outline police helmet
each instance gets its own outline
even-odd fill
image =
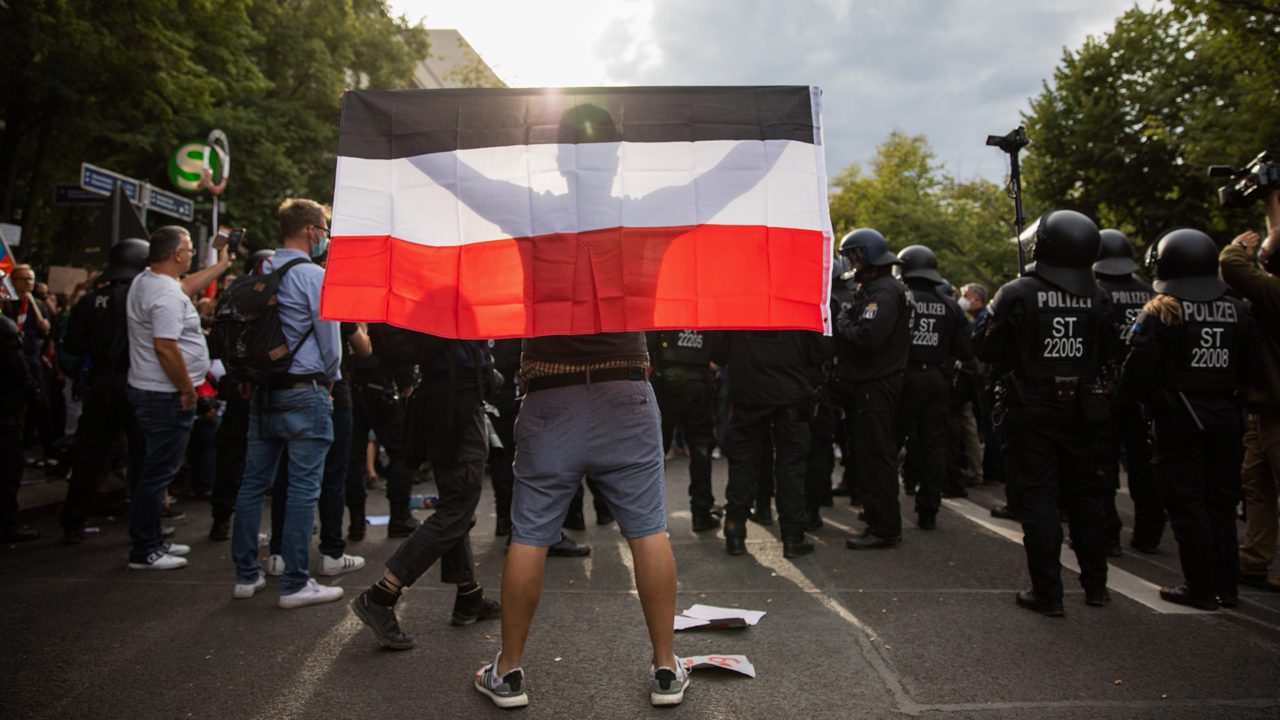
[[[832,286],[834,287],[846,282],[851,275],[851,267],[847,258],[842,255],[836,255],[832,263]]]
[[[107,267],[99,277],[98,281],[109,281],[130,280],[147,267],[150,248],[149,242],[138,238],[125,238],[110,248]]]
[[[1127,236],[1119,230],[1109,228],[1100,230],[1101,247],[1097,261],[1093,265],[1093,270],[1097,275],[1116,276],[1127,276],[1137,271],[1138,266],[1134,259],[1134,250]]]
[[[856,229],[845,235],[840,244],[840,253],[847,258],[855,268],[860,265],[865,266],[888,266],[902,263],[889,249],[887,242],[882,234],[874,229],[866,228]]]
[[[274,249],[265,249],[253,252],[248,258],[248,272],[255,274],[261,274],[262,263],[274,256]]]
[[[934,252],[926,246],[920,245],[911,245],[899,252],[897,257],[901,263],[900,274],[903,279],[920,279],[930,281],[936,285],[946,282],[937,270],[938,266],[937,258]]]
[[[1202,231],[1190,228],[1180,228],[1165,233],[1156,243],[1149,254],[1149,269],[1154,278],[1153,287],[1157,292],[1167,294],[1181,300],[1194,301],[1209,301],[1221,297],[1228,288],[1218,275],[1218,248],[1212,239]]]
[[[1101,242],[1099,231],[1093,221],[1081,213],[1069,210],[1051,210],[1041,217],[1035,236],[1035,246],[1033,254],[1036,275],[1072,294],[1085,297],[1092,295],[1096,287],[1092,266],[1098,256]]]

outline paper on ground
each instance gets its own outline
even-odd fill
[[[388,515],[370,515],[366,517],[367,523],[372,526],[381,526],[389,524],[390,516]]]
[[[686,671],[711,668],[731,670],[752,678],[756,677],[755,668],[745,655],[729,655],[723,656],[713,655],[684,658],[683,663]]]
[[[722,619],[735,618],[743,619],[748,626],[755,626],[766,615],[765,611],[744,610],[735,608],[726,608],[699,604],[695,604],[681,614],[690,617],[710,621]]]

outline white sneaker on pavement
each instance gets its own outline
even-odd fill
[[[274,554],[269,556],[265,569],[265,573],[270,576],[277,577],[282,575],[285,571],[285,564],[281,555]]]
[[[332,576],[355,571],[362,569],[365,565],[365,561],[363,557],[350,555],[345,553],[338,558],[334,558],[324,555],[321,556],[321,567],[318,574],[325,576]]]
[[[184,558],[164,553],[164,552],[157,551],[150,554],[145,562],[129,562],[127,568],[134,570],[169,570],[178,569],[186,566],[188,561]]]
[[[306,585],[300,590],[292,594],[280,596],[278,604],[280,608],[289,609],[332,602],[339,600],[343,597],[343,588],[334,586],[322,586],[313,579],[309,579]]]
[[[181,557],[189,554],[191,548],[187,545],[175,543],[163,543],[160,551],[169,555]]]
[[[264,588],[266,584],[265,573],[259,572],[257,580],[253,583],[249,584],[236,583],[233,590],[233,598],[238,599],[247,599],[252,597],[258,591]]]

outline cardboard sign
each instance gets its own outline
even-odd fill
[[[56,294],[64,293],[69,296],[74,293],[77,285],[88,280],[89,274],[87,270],[82,268],[62,266],[50,266],[47,281],[51,293]]]
[[[743,655],[710,655],[685,658],[682,661],[687,672],[698,669],[725,669],[745,675],[752,678],[756,677],[756,672],[752,663]]]

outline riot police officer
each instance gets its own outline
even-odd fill
[[[108,266],[98,277],[92,290],[83,296],[72,309],[62,344],[63,351],[79,357],[87,376],[80,417],[72,450],[74,465],[60,519],[66,543],[77,544],[86,538],[85,523],[95,504],[105,461],[118,433],[123,430],[128,440],[130,484],[136,479],[144,454],[143,439],[135,422],[133,408],[125,394],[129,358],[125,306],[126,297],[133,278],[146,267],[150,245],[144,240],[129,237],[110,249]]]
[[[841,240],[840,253],[848,260],[859,285],[852,304],[836,318],[837,375],[849,427],[848,451],[852,454],[868,526],[864,535],[846,540],[849,549],[872,549],[894,547],[901,540],[901,521],[898,497],[896,416],[910,344],[910,306],[906,287],[892,276],[891,267],[902,263],[889,249],[885,238],[875,229],[865,228],[852,231]]]
[[[651,378],[657,398],[662,421],[664,453],[670,450],[676,425],[682,427],[690,456],[690,479],[689,492],[693,531],[700,532],[717,529],[720,523],[712,516],[714,501],[711,482],[711,452],[713,443],[711,351],[709,333],[698,330],[648,332],[649,354],[654,367]]]
[[[906,484],[916,487],[915,507],[919,527],[924,530],[934,530],[941,503],[942,484],[947,475],[947,455],[950,438],[951,378],[957,361],[972,361],[973,354],[967,319],[959,305],[950,295],[938,291],[942,279],[937,270],[937,258],[932,250],[922,245],[913,245],[903,249],[898,255],[901,264],[899,274],[908,288],[912,310],[910,321],[910,346],[898,416],[898,447],[908,446],[904,472]]]
[[[1108,555],[1119,557],[1121,524],[1115,505],[1115,492],[1119,487],[1119,460],[1121,448],[1125,451],[1130,494],[1135,512],[1131,547],[1146,553],[1156,553],[1164,528],[1165,515],[1153,482],[1147,424],[1138,405],[1121,384],[1114,397],[1112,419],[1102,429],[1099,441],[1099,470],[1108,482],[1109,494],[1105,507],[1107,518],[1105,527]],[[1130,241],[1121,231],[1103,228],[1100,233],[1101,251],[1093,267],[1098,285],[1110,296],[1114,325],[1121,338],[1125,337],[1153,293],[1151,286],[1134,275],[1138,268]]]
[[[1156,295],[1145,307],[1134,326],[1128,342],[1130,350],[1124,365],[1124,381],[1152,417],[1155,443],[1155,478],[1177,541],[1185,584],[1161,589],[1160,596],[1167,601],[1208,610],[1237,604],[1237,541],[1234,511],[1241,492],[1242,424],[1241,390],[1248,385],[1253,349],[1251,316],[1243,302],[1226,294],[1226,286],[1219,277],[1217,246],[1205,233],[1190,228],[1168,232],[1156,243],[1151,261]]]
[[[1022,524],[1032,590],[1017,593],[1018,606],[1056,618],[1064,615],[1060,557],[1062,539],[1061,512],[1066,511],[1088,605],[1101,607],[1109,601],[1102,508],[1107,492],[1098,475],[1095,445],[1098,424],[1105,421],[1111,404],[1100,378],[1102,367],[1116,355],[1118,343],[1112,322],[1109,297],[1096,284],[1091,270],[1100,248],[1099,230],[1089,218],[1075,211],[1055,210],[1042,215],[1035,233],[1034,263],[1026,275],[1002,286],[993,300],[984,337],[980,339],[979,358],[996,365],[1002,397],[995,414],[1004,413],[1006,480],[1011,509]]]
[[[815,392],[824,358],[821,336],[809,331],[730,331],[719,334],[712,350],[712,362],[729,369],[732,410],[725,450],[730,464],[724,530],[727,551],[731,556],[744,554],[748,511],[756,497],[766,438],[771,438],[775,457],[776,502],[785,558],[795,558],[813,552],[814,544],[806,538],[805,469],[809,446],[809,422],[813,416]]]

